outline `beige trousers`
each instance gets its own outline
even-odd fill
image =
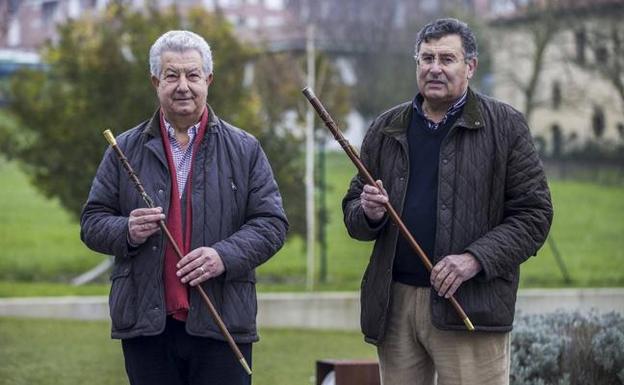
[[[410,286],[394,282],[392,289],[391,309],[385,338],[378,348],[382,385],[470,385],[508,385],[510,364],[510,333],[494,333],[459,331],[444,331],[436,328],[431,324],[430,305],[430,289]]]

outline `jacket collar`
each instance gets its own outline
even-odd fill
[[[143,133],[152,137],[160,139],[161,135],[160,130],[160,108],[158,108],[147,123],[143,131]],[[219,119],[214,112],[211,106],[207,104],[209,115],[206,129],[206,133],[217,133],[219,128]]]
[[[413,107],[411,102],[407,102],[398,107],[398,113],[393,116],[386,126],[382,128],[383,132],[390,136],[397,137],[404,137],[406,133],[413,115]]]
[[[479,97],[469,86],[467,100],[461,115],[456,122],[454,126],[463,127],[469,129],[481,129],[484,125],[484,120],[481,111],[479,107]]]
[[[467,93],[467,99],[461,114],[453,126],[462,127],[469,129],[478,129],[484,127],[484,121],[479,106],[478,95],[469,87]],[[382,130],[387,135],[399,138],[405,136],[413,114],[413,106],[411,101],[400,105],[398,112],[388,123]]]

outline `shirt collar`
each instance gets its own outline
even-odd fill
[[[467,89],[448,109],[445,115],[449,116],[449,112],[454,112],[461,108],[466,102],[467,98]],[[416,111],[422,116],[426,118],[427,117],[422,107],[423,101],[424,103],[424,98],[420,92],[416,96],[413,102],[413,106]]]
[[[192,126],[188,129],[189,141],[190,142],[192,142],[194,138],[198,131],[201,122],[198,122]],[[167,121],[167,119],[163,117],[166,129],[170,138],[175,139],[175,130],[171,123]]]
[[[464,93],[448,108],[443,118],[440,122],[436,123],[429,119],[425,113],[422,107],[423,101],[424,103],[424,98],[420,92],[416,96],[412,104],[414,109],[419,116],[426,120],[428,126],[432,129],[437,129],[441,125],[445,123],[449,117],[454,115],[461,110],[466,103],[467,99],[467,88]]]

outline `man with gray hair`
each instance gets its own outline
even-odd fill
[[[189,290],[189,286],[201,285],[208,294],[247,362],[251,364],[251,344],[257,340],[256,315],[255,268],[275,254],[283,244],[288,225],[278,188],[264,152],[254,137],[220,119],[207,103],[208,89],[213,79],[211,48],[201,36],[188,31],[169,31],[158,38],[150,50],[151,81],[156,91],[160,106],[151,118],[119,136],[117,142],[142,181],[145,189],[155,202],[155,208],[141,208],[143,202],[111,149],[107,150],[97,172],[81,217],[81,239],[93,250],[115,256],[109,302],[113,338],[121,339],[127,374],[132,385],[165,385],[250,384],[251,380],[229,347],[196,290]],[[159,231],[160,220],[164,220],[185,257],[178,261],[174,248]]]
[[[351,236],[361,240],[375,240],[375,246],[362,282],[361,297],[361,325],[366,341],[377,345],[383,385],[431,385],[436,382],[441,385],[500,385],[509,383],[510,341],[519,276],[519,265],[538,250],[546,239],[552,219],[552,205],[544,173],[523,115],[508,105],[476,92],[468,86],[477,66],[477,46],[474,34],[465,23],[455,19],[441,19],[428,24],[418,33],[416,47],[416,72],[419,92],[414,99],[384,112],[373,121],[364,139],[361,150],[362,161],[377,178],[377,186],[367,185],[361,175],[355,176],[343,201],[345,223]],[[384,205],[387,201],[393,206],[431,260],[433,267],[431,274],[388,217]],[[454,295],[473,323],[476,331],[470,332],[447,299]]]

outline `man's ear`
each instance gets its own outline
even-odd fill
[[[207,86],[210,86],[212,82],[214,77],[213,78],[213,73],[212,73],[206,78]]]
[[[159,89],[158,88],[160,81],[157,77],[152,75],[150,79],[152,84],[153,85],[155,89]]]
[[[467,64],[468,64],[467,79],[471,79],[476,71],[478,64],[478,60],[475,56],[475,58],[469,60]]]

